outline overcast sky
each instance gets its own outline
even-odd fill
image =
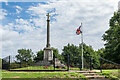
[[[19,2],[22,0],[17,0],[17,2],[13,2],[12,0],[7,1],[7,0],[6,1],[1,3],[0,20],[1,24],[0,25],[0,43],[1,47],[0,50],[2,54],[3,57],[10,55],[16,55],[18,49],[23,49],[21,48],[28,49],[32,49],[34,53],[41,49],[44,49],[46,46],[46,33],[47,25],[46,18],[47,20],[46,14],[49,12],[51,16],[50,19],[51,20],[50,25],[50,39],[51,47],[53,47],[58,48],[60,53],[62,52],[63,47],[67,45],[68,43],[78,45],[81,43],[81,36],[76,35],[76,30],[79,26],[82,21],[83,25],[82,27],[84,38],[84,43],[85,43],[92,46],[94,50],[97,50],[103,47],[105,42],[101,40],[104,33],[109,27],[109,20],[113,15],[114,11],[117,11],[118,7],[118,2],[119,0],[72,0],[42,0],[38,2],[35,0],[33,3],[33,0],[29,0],[29,2],[24,0],[24,2]]]

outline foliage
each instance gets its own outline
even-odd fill
[[[35,62],[42,61],[43,60],[44,52],[45,51],[41,50],[37,52],[37,55],[34,59]]]
[[[19,49],[18,51],[18,55],[14,56],[17,58],[17,62],[23,63],[27,64],[25,63],[30,64],[33,62],[33,55],[34,57],[33,53],[31,49],[26,49],[28,50],[24,49]]]
[[[103,34],[103,40],[106,41],[105,48],[104,54],[105,52],[105,58],[114,62],[119,63],[120,63],[120,9],[119,11],[114,13],[113,17],[111,18],[109,23],[110,25],[109,24],[110,28],[104,33],[106,34]]]
[[[61,60],[64,58],[59,54],[59,52],[57,48],[52,48],[53,50],[53,54],[55,54],[55,58],[59,58],[57,59]]]
[[[64,46],[62,54],[61,54],[64,58],[63,59],[67,65],[68,58],[68,54],[70,56],[70,60],[69,60],[70,62],[70,66],[76,66],[74,65],[79,66],[77,65],[79,61],[79,60],[78,56],[82,55],[80,53],[79,47],[76,46],[72,44],[73,45],[68,44],[67,46]]]
[[[103,48],[99,49],[96,51],[94,51],[94,55],[93,59],[94,63],[93,61],[94,65],[93,67],[95,68],[99,68],[100,66],[100,57],[103,57],[103,59],[105,55],[104,54],[104,50],[106,49]]]
[[[83,44],[81,44],[78,46],[76,46],[72,44],[71,45],[69,44],[66,46],[64,46],[62,54],[61,55],[65,58],[63,59],[67,64],[68,54],[70,57],[70,66],[75,67],[79,67],[81,62],[81,57],[82,53],[81,52],[82,48],[81,45]],[[87,46],[84,42],[83,47],[84,60],[84,64],[89,66],[90,61],[90,57],[92,60],[92,64],[94,68],[98,68],[100,64],[99,63],[100,52],[99,54],[97,50],[96,53],[91,46]]]
[[[120,66],[115,64],[105,63],[101,65],[102,69],[120,69]]]
[[[10,69],[20,68],[21,67],[20,64],[15,63],[11,63],[10,65]]]

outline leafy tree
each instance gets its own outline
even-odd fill
[[[63,62],[62,59],[63,61],[63,57],[62,57],[60,53],[59,55],[59,52],[57,48],[52,48],[53,50],[53,54],[55,54],[55,58],[57,58]]]
[[[45,51],[41,50],[37,52],[37,55],[34,59],[35,62],[42,61],[43,60],[44,52]]]
[[[21,63],[25,63],[30,64],[33,60],[33,53],[31,49],[26,49],[28,50],[24,49],[19,49],[18,52],[20,54],[16,55],[17,60],[21,62]]]
[[[66,64],[67,64],[68,58],[68,54],[70,57],[70,64],[71,66],[75,66],[76,65],[77,67],[79,60],[78,56],[80,56],[80,51],[78,47],[72,44],[70,45],[69,43],[66,47],[65,45],[63,49],[62,56],[65,58],[63,59]]]
[[[102,49],[98,49],[98,50],[94,52],[97,53],[99,56],[100,57],[104,58],[105,56],[104,51],[106,50],[104,48],[100,48]]]
[[[97,53],[93,50],[92,46],[89,46],[84,43],[83,46],[83,51],[84,59],[84,63],[85,67],[89,67],[90,65],[90,58],[92,61],[92,67],[94,68],[98,68],[100,64],[99,61],[99,55],[101,55]],[[81,46],[82,44],[79,45],[80,51],[82,49]]]
[[[99,49],[96,51],[94,51],[93,63],[94,67],[93,65],[94,68],[99,68],[100,66],[100,57],[104,58],[105,54],[104,56],[104,50],[106,49],[102,48],[100,49]]]
[[[103,34],[103,40],[106,41],[105,47],[105,51],[104,52],[106,56],[105,57],[105,58],[113,61],[117,63],[120,63],[120,10],[117,12],[115,12],[113,17],[111,18],[109,23],[110,25],[109,24],[110,28],[104,33],[106,34]]]
[[[82,61],[81,62],[82,50],[81,52],[82,48],[81,45],[83,44],[81,44],[78,46],[76,46],[72,44],[70,45],[69,43],[66,47],[65,45],[63,49],[62,56],[64,57],[64,61],[67,63],[68,56],[67,58],[68,54],[70,57],[70,66],[78,67],[81,63]],[[92,47],[91,46],[87,46],[84,42],[83,47],[84,61],[84,63],[85,67],[89,67],[90,63],[89,65],[90,61],[90,57],[92,59],[92,63],[94,68],[97,68],[99,65],[99,59],[98,55],[100,54],[95,53]]]

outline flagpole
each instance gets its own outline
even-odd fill
[[[81,36],[82,48],[82,70],[84,67],[83,56],[83,28],[82,31]],[[82,28],[82,24],[81,22],[81,26]]]

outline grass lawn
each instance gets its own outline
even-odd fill
[[[14,69],[10,69],[13,70],[54,70],[54,67],[52,66],[30,66],[28,67],[20,68]],[[55,68],[55,70],[67,70],[67,67],[63,68]],[[78,68],[71,67],[68,69],[73,70],[81,70]]]
[[[101,75],[104,75],[109,78],[117,80],[115,79],[119,78],[120,80],[120,69],[103,69]]]
[[[2,78],[81,78],[86,79],[86,76],[85,78],[82,74],[75,72],[2,72]]]
[[[86,77],[79,73],[75,72],[11,72],[3,70],[2,71],[2,78],[79,78],[86,79]],[[117,69],[102,69],[102,71],[101,75],[105,75],[107,78],[111,78],[111,79],[115,80],[119,78],[120,78],[120,68],[119,70]],[[32,66],[28,67],[15,69],[12,70],[54,70],[54,68],[53,66],[47,67],[47,68],[44,66]],[[78,68],[70,67],[70,70],[81,70]],[[57,70],[67,70],[67,67],[64,68],[66,69],[60,68],[55,68]]]
[[[49,67],[45,66],[30,66],[28,67],[21,68],[13,69],[10,70],[54,70],[54,68],[53,66],[47,66]],[[59,68],[55,68],[57,70],[63,70],[65,69]]]

